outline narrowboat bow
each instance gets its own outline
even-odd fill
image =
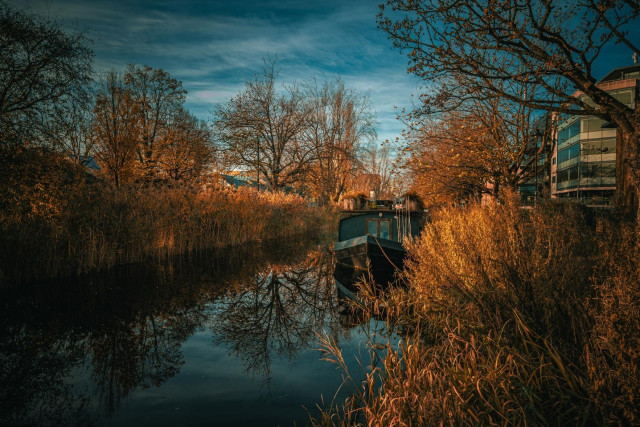
[[[343,218],[340,219],[338,242],[333,246],[337,262],[335,276],[336,280],[344,285],[353,284],[370,271],[376,283],[380,285],[385,285],[393,280],[396,271],[403,268],[406,251],[402,243],[406,237],[417,237],[426,222],[422,211],[409,211],[405,209],[372,209],[370,210],[360,210],[342,211]]]

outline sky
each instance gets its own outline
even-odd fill
[[[376,28],[377,0],[306,0],[187,1],[171,0],[140,1],[76,0],[12,0],[14,5],[55,20],[65,29],[76,28],[84,31],[92,41],[95,54],[94,69],[98,73],[111,69],[122,70],[131,63],[163,69],[181,82],[188,93],[185,107],[201,119],[210,120],[214,105],[223,103],[242,90],[245,81],[263,70],[265,58],[277,56],[280,83],[304,82],[310,78],[325,79],[342,78],[347,87],[368,95],[377,117],[378,141],[393,140],[401,135],[402,123],[397,120],[398,109],[411,108],[411,94],[418,92],[420,81],[406,71],[407,57],[392,45],[383,32]]]
[[[263,69],[265,58],[278,57],[279,81],[289,84],[315,79],[341,77],[348,87],[368,95],[377,116],[378,141],[391,140],[400,137],[403,125],[396,117],[402,108],[411,109],[412,95],[419,93],[422,81],[407,72],[407,56],[395,48],[375,23],[379,0],[123,0],[10,0],[16,7],[25,8],[56,21],[65,29],[79,28],[92,40],[95,53],[94,69],[98,73],[112,69],[123,70],[131,63],[163,69],[180,81],[188,92],[186,104],[187,109],[203,120],[210,120],[213,108],[241,91],[245,81]],[[631,64],[631,53],[620,46],[611,45],[603,55],[607,59],[596,62],[594,72],[597,78],[603,77],[610,69]]]

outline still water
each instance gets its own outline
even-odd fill
[[[334,261],[329,242],[271,242],[271,243],[142,264],[127,265],[96,275],[71,280],[43,282],[0,292],[0,424],[73,425],[258,425],[273,426],[306,425],[310,415],[317,415],[317,405],[328,405],[335,397],[341,402],[350,388],[341,386],[343,373],[322,358],[317,334],[326,333],[336,341],[355,376],[363,375],[357,360],[367,360],[366,337],[384,326],[373,319],[356,325],[344,312],[346,303],[339,298],[333,277]]]

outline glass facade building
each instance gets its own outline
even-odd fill
[[[556,145],[551,164],[551,196],[557,198],[574,198],[587,205],[598,206],[608,206],[612,204],[616,188],[616,129],[598,117],[573,115],[560,117],[556,135]],[[636,102],[640,65],[635,65],[614,70],[606,77],[598,83],[598,87],[612,94],[616,99],[633,108]],[[583,93],[576,93],[584,102],[591,102]]]
[[[527,181],[518,185],[518,191],[520,195],[522,203],[526,205],[532,205],[536,203],[536,199],[540,199],[544,194],[548,194],[549,182],[549,170],[547,166],[547,158],[550,153],[547,147],[541,154],[539,151],[543,143],[544,119],[541,119],[535,126],[537,131],[532,137],[526,160],[531,160],[532,162],[528,167],[533,173],[533,177]]]

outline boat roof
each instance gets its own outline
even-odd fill
[[[358,215],[363,214],[375,214],[398,215],[396,214],[402,215],[421,216],[425,215],[423,211],[411,211],[404,209],[367,209],[360,209],[356,210],[341,210],[340,214],[346,217]]]

